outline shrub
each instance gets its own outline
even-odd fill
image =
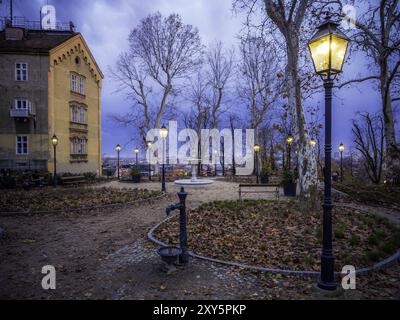
[[[283,176],[282,185],[286,185],[290,184],[295,183],[295,176],[293,172],[289,170],[285,170],[283,173]]]
[[[141,173],[139,169],[137,167],[133,167],[130,172],[131,177],[134,178],[139,178],[141,177]]]
[[[263,179],[268,179],[271,175],[271,170],[267,167],[266,167],[262,169],[260,174],[260,178]]]

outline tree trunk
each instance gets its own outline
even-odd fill
[[[317,163],[315,153],[310,143],[310,136],[304,114],[301,91],[301,82],[298,76],[298,67],[299,45],[297,40],[292,32],[288,32],[285,36],[287,37],[287,56],[288,62],[286,70],[287,80],[287,87],[289,108],[293,132],[298,148],[298,169],[300,192],[300,197],[304,200],[310,201],[311,207],[314,207],[317,195]]]

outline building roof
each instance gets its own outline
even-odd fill
[[[62,43],[75,36],[77,33],[70,31],[53,31],[24,30],[24,36],[22,40],[6,40],[6,33],[5,29],[2,31],[0,31],[0,53],[14,53],[37,54],[42,54],[46,55],[50,53],[48,52]]]

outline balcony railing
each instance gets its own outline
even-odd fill
[[[35,115],[35,114],[32,109],[28,109],[28,108],[26,109],[11,109],[10,112],[10,117],[13,118],[30,118],[30,117]]]
[[[0,31],[4,29],[7,26],[17,27],[26,29],[31,30],[40,30],[47,31],[42,29],[42,26],[40,21],[31,21],[27,20],[23,17],[13,17],[12,21],[8,18],[0,18]],[[51,30],[60,31],[67,31],[74,32],[75,27],[72,22],[66,23],[62,23],[57,21],[55,29],[51,29],[50,32]]]
[[[88,162],[88,155],[86,154],[71,154],[70,157],[70,162],[73,163]]]

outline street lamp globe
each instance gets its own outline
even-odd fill
[[[256,153],[260,152],[261,148],[258,144],[255,144],[254,147],[254,152]]]
[[[288,145],[292,145],[294,141],[294,137],[290,134],[289,134],[286,140],[286,142]]]
[[[119,152],[123,149],[122,148],[119,144],[116,146],[116,151]]]
[[[315,147],[317,143],[315,139],[313,137],[310,141],[311,146],[314,147]]]
[[[136,148],[134,150],[135,155],[138,155],[139,154],[139,150],[140,149]]]
[[[311,39],[308,44],[309,50],[310,50],[314,66],[316,73],[322,76],[330,77],[331,75],[335,75],[342,72],[342,70],[350,39],[338,29],[338,23],[331,21],[329,15],[326,20],[318,28],[317,32]]]
[[[168,131],[166,127],[165,128],[164,124],[160,130],[160,134],[162,139],[166,139],[168,135]]]
[[[152,143],[153,142],[149,141],[147,143],[148,148],[150,149],[152,147]]]
[[[58,139],[56,135],[54,134],[52,138],[52,142],[53,146],[57,146],[58,144]]]
[[[345,147],[343,143],[341,143],[339,147],[339,150],[342,154],[345,150]]]

